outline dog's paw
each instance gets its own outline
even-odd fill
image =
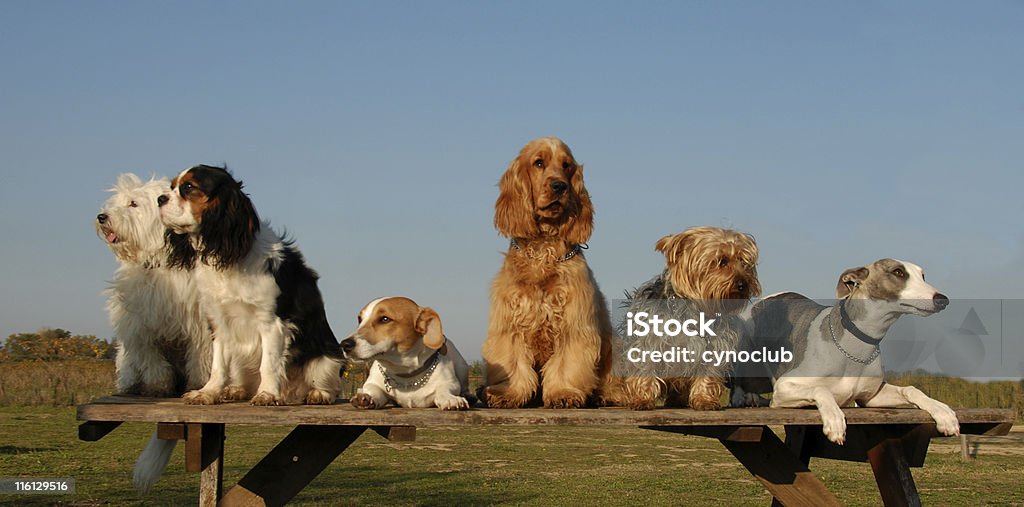
[[[491,408],[519,408],[526,404],[528,400],[528,396],[513,396],[509,394],[507,388],[498,386],[487,386],[483,392],[487,406]]]
[[[329,393],[325,391],[317,389],[312,389],[307,395],[304,403],[308,405],[331,405],[335,400],[335,396],[333,396]]]
[[[435,403],[438,408],[445,411],[458,410],[468,410],[470,406],[469,402],[464,397],[458,396],[450,396],[452,397],[441,399],[435,399]]]
[[[226,402],[235,401],[239,401],[247,399],[247,394],[244,388],[240,386],[227,386],[221,390],[220,399]]]
[[[845,441],[846,431],[847,426],[845,420],[845,416],[838,407],[830,407],[826,409],[819,408],[823,423],[823,432],[830,441],[838,445],[844,445]]]
[[[359,393],[352,397],[350,401],[353,406],[359,409],[373,409],[378,408],[372,397],[368,394],[364,393]]]
[[[626,400],[625,405],[632,410],[644,411],[645,410],[653,410],[656,406],[656,398],[645,396],[633,396]]]
[[[284,405],[283,400],[279,397],[265,391],[261,391],[250,400],[250,404],[256,406],[277,406]]]
[[[586,398],[582,393],[564,392],[559,393],[557,392],[548,396],[544,395],[544,407],[556,409],[571,409],[584,407],[586,403]]]
[[[215,396],[207,392],[200,390],[195,390],[187,393],[182,397],[185,404],[190,405],[213,405],[218,403],[219,399]]]
[[[932,410],[931,414],[936,423],[937,430],[942,434],[948,436],[956,436],[960,434],[960,429],[958,420],[954,411],[947,405],[940,403],[940,406]]]
[[[719,400],[713,398],[701,396],[697,397],[691,397],[689,403],[689,407],[695,410],[707,411],[720,410],[723,408]]]
[[[761,407],[765,407],[769,405],[769,401],[757,393],[740,391],[734,390],[730,398],[730,407],[734,408],[753,407],[751,408]]]

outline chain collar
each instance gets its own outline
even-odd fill
[[[873,362],[880,355],[880,348],[877,342],[874,345],[874,349],[867,359],[861,359],[854,356],[841,347],[834,332],[832,322],[832,315],[831,312],[828,318],[829,329],[832,340],[835,345],[848,359],[861,364],[867,365]],[[842,307],[842,301],[840,304],[840,314],[846,313],[845,312]],[[842,320],[842,314],[839,319]]]
[[[587,249],[590,247],[585,243],[581,244],[576,244],[564,255],[555,259],[555,263],[558,263],[566,261],[574,257],[582,251]],[[510,248],[518,250],[521,249],[518,242],[515,238],[512,238],[510,242]]]
[[[397,389],[419,388],[427,383],[439,362],[440,354],[440,350],[434,353],[427,361],[424,365],[403,380],[399,380],[399,376],[389,374],[385,367],[378,360],[376,363],[380,372],[384,379],[384,384],[386,391],[390,393]]]
[[[845,308],[846,299],[842,299],[839,304],[840,310],[840,320],[843,327],[861,341],[870,345],[878,346],[880,343],[882,338],[875,338],[867,334],[856,326],[850,318]]]

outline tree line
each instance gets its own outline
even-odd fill
[[[18,333],[9,335],[0,350],[0,362],[15,361],[57,361],[77,359],[113,359],[116,353],[116,349],[113,343],[98,338],[92,335],[74,335],[69,331],[58,328],[44,328],[32,333]]]

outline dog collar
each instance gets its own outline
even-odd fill
[[[845,308],[846,299],[840,301],[840,321],[844,329],[848,331],[861,341],[867,344],[872,345],[877,347],[883,338],[875,338],[868,335],[854,325]]]
[[[576,244],[564,255],[555,259],[556,263],[564,262],[572,258],[584,250],[588,249],[590,247],[585,243],[581,244]],[[519,244],[516,238],[512,238],[510,241],[510,249],[520,250]]]
[[[423,386],[430,378],[439,363],[440,355],[440,350],[434,352],[423,365],[407,375],[389,374],[386,368],[377,360],[378,369],[384,378],[385,389],[389,393],[397,389],[417,388]],[[401,378],[406,380],[397,380]]]
[[[832,316],[831,312],[827,318],[829,331],[833,342],[837,349],[845,355],[849,360],[862,364],[867,365],[873,362],[880,355],[880,347],[876,344],[873,349],[871,354],[865,360],[852,355],[841,346],[833,329],[832,320]],[[841,304],[840,306],[840,314],[844,313]],[[841,315],[840,320],[843,320]]]

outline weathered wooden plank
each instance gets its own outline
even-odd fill
[[[284,505],[299,492],[365,431],[367,427],[302,425],[296,428],[243,477],[239,483],[225,494],[221,501],[222,506],[251,506],[262,505],[271,506]]]
[[[78,432],[80,441],[98,441],[121,425],[121,421],[87,421],[79,425]]]
[[[777,501],[788,507],[807,507],[840,506],[840,502],[792,451],[768,428],[763,429],[759,442],[742,442],[722,440],[723,445],[765,486]]]
[[[620,408],[562,410],[540,409],[480,409],[446,412],[433,409],[408,409],[358,410],[348,404],[316,406],[255,407],[243,402],[209,406],[184,405],[179,399],[153,399],[121,396],[105,398],[78,407],[78,420],[107,421],[176,422],[281,425],[426,426],[475,425],[595,425],[640,426],[687,426],[822,425],[817,411],[812,409],[737,408],[718,411],[696,411],[689,409],[660,409],[648,411],[636,411]],[[875,424],[918,424],[934,422],[926,412],[916,409],[844,408],[848,425]],[[972,422],[987,425],[985,432],[993,431],[992,425],[1012,424],[1014,415],[1011,409],[961,409],[956,411],[966,434],[970,431]]]
[[[157,423],[157,437],[162,440],[180,440],[186,438],[186,425],[182,423]]]

